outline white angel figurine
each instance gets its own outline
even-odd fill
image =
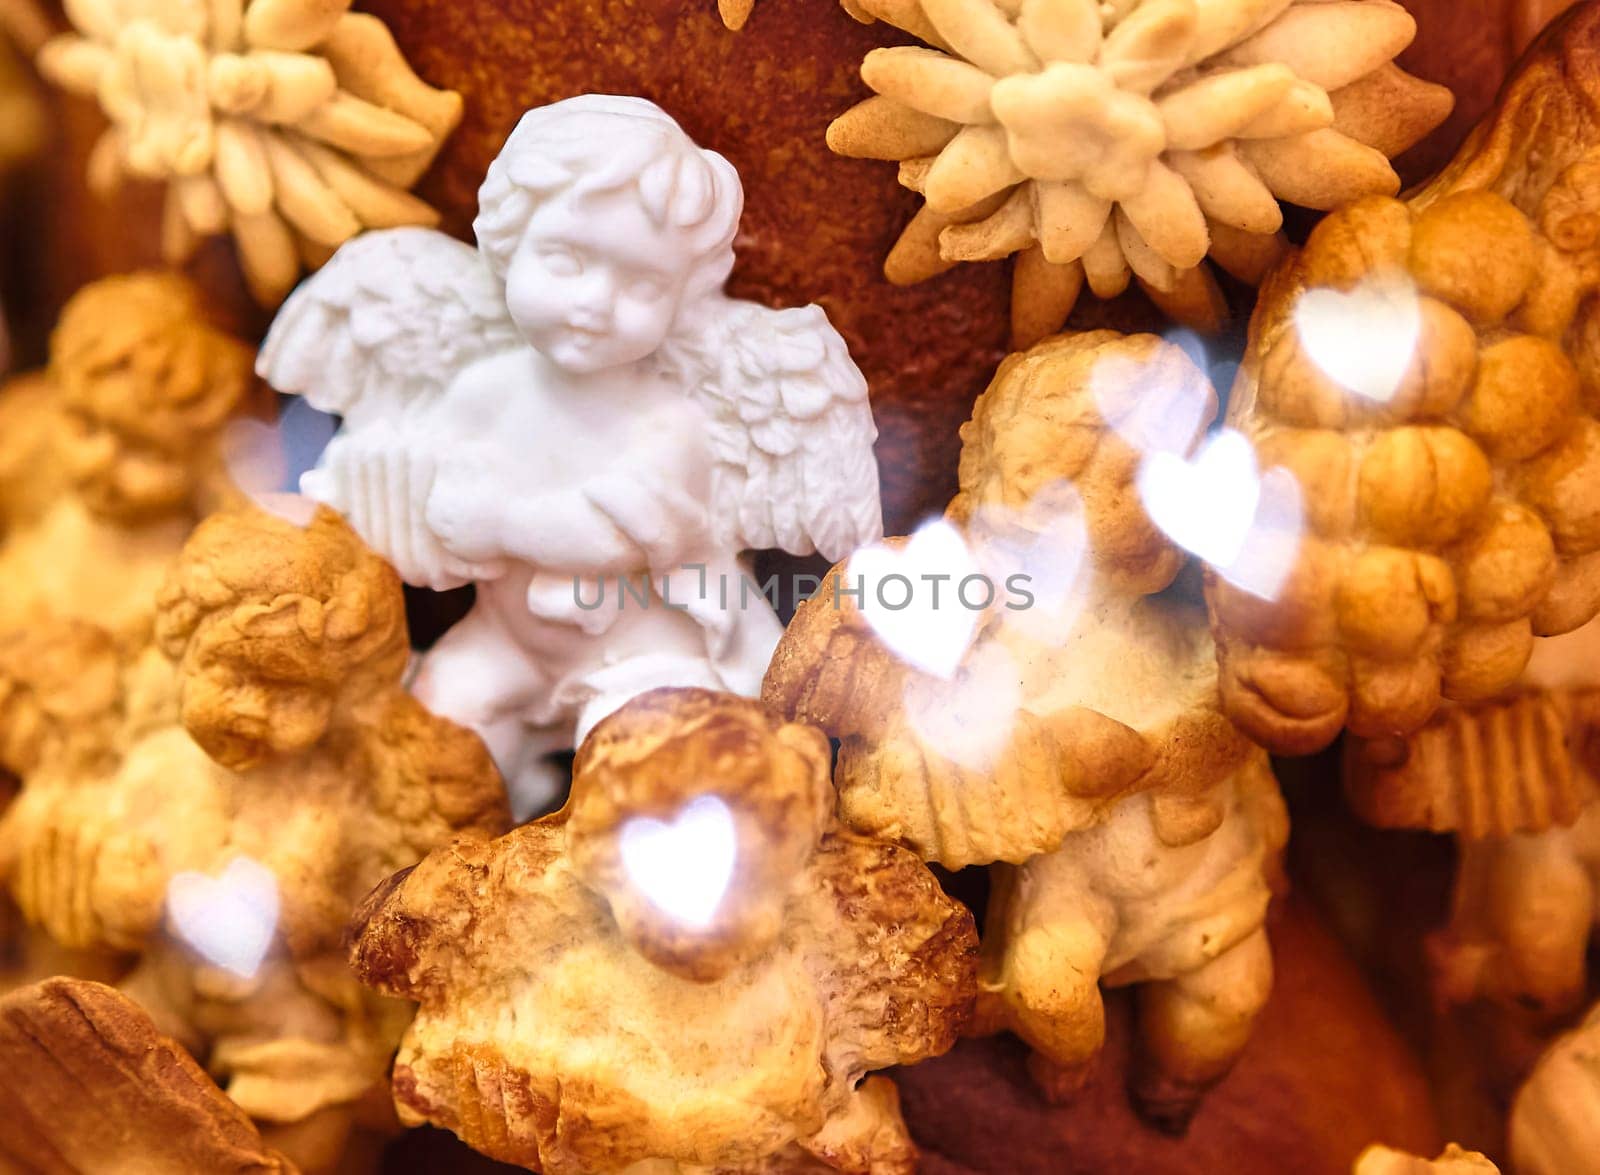
[[[704,687],[755,696],[782,626],[741,566],[741,551],[773,547],[837,560],[882,534],[868,386],[820,307],[775,311],[724,295],[744,198],[736,170],[720,155],[701,149],[656,105],[638,98],[588,95],[528,112],[511,136],[481,188],[476,250],[430,229],[371,233],[350,243],[284,305],[262,350],[259,372],[276,388],[344,418],[341,429],[302,489],[340,512],[411,584],[437,589],[477,583],[475,607],[424,659],[414,689],[428,707],[483,734],[526,816],[559,799],[547,754],[578,745],[594,724],[632,697],[658,686]]]

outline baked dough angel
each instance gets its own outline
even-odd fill
[[[414,585],[440,589],[476,582],[477,605],[425,660],[415,691],[432,708],[480,731],[530,814],[557,797],[542,756],[577,745],[595,722],[630,697],[658,686],[698,686],[754,695],[781,625],[743,573],[738,554],[749,547],[838,556],[880,536],[881,519],[867,386],[820,307],[775,311],[724,296],[743,201],[739,177],[723,157],[700,149],[661,109],[641,99],[590,95],[530,111],[512,134],[481,189],[476,249],[424,229],[371,234],[350,244],[286,303],[264,345],[259,370],[273,386],[345,418],[342,429],[302,489],[334,507]]]
[[[493,836],[509,824],[502,784],[477,736],[428,712],[401,687],[410,653],[400,581],[331,511],[321,510],[303,527],[254,507],[216,513],[188,541],[159,600],[156,640],[168,659],[167,707],[148,711],[138,692],[142,664],[106,641],[60,639],[55,653],[112,698],[93,716],[107,732],[97,745],[81,732],[51,738],[48,681],[17,701],[42,729],[18,797],[0,822],[0,877],[24,914],[62,947],[126,951],[137,963],[121,984],[168,1034],[188,1046],[276,1145],[308,1170],[331,1169],[369,1094],[382,1095],[387,1063],[407,1017],[405,1008],[362,989],[344,964],[343,935],[350,914],[371,886],[455,837]]]
[[[175,274],[140,273],[104,279],[81,289],[64,308],[52,337],[49,369],[14,378],[0,388],[0,790],[0,809],[9,797],[12,777],[30,771],[49,744],[72,743],[81,762],[112,752],[105,720],[120,704],[114,674],[94,668],[114,662],[109,645],[132,651],[148,646],[157,589],[195,522],[232,494],[218,445],[227,422],[252,389],[250,349],[206,321],[194,286]],[[26,965],[49,965],[45,953],[29,947]],[[0,944],[9,938],[9,911],[0,907]],[[158,667],[153,678],[170,680],[170,669]]]
[[[550,1175],[720,1175],[724,1173],[910,1175],[917,1166],[891,1081],[869,1074],[945,1052],[971,1013],[977,948],[973,919],[911,852],[841,830],[834,819],[828,742],[816,728],[786,722],[756,701],[700,690],[658,690],[634,699],[597,726],[578,754],[568,807],[495,841],[444,848],[374,892],[357,918],[351,961],[368,984],[421,1004],[396,1061],[392,1085],[403,1122],[442,1125],[491,1157]]]
[[[1100,985],[1138,983],[1147,1057],[1134,1091],[1149,1118],[1181,1131],[1207,1087],[1226,1073],[1270,991],[1272,970],[1264,922],[1287,820],[1265,756],[1219,713],[1214,655],[1201,609],[1171,586],[1184,561],[1148,518],[1131,484],[1149,445],[1187,453],[1216,407],[1211,385],[1178,348],[1154,337],[1095,333],[1059,337],[1006,361],[962,432],[961,489],[942,522],[991,581],[1025,577],[1033,606],[994,603],[977,616],[958,662],[947,673],[910,663],[961,610],[954,602],[929,608],[910,642],[889,625],[855,560],[835,568],[791,623],[765,684],[767,702],[842,739],[837,773],[842,821],[858,831],[905,844],[949,868],[996,863],[980,984],[980,1017],[990,1029],[1012,1028],[1036,1049],[1033,1072],[1051,1097],[1072,1094],[1105,1037]],[[925,580],[962,578],[948,562],[920,568]],[[921,537],[893,548],[913,559]]]
[[[1446,1005],[1487,999],[1544,1029],[1578,1009],[1588,989],[1588,953],[1600,907],[1600,682],[1595,668],[1600,651],[1599,619],[1570,634],[1541,641],[1516,689],[1497,699],[1471,706],[1448,706],[1410,737],[1347,741],[1344,788],[1358,814],[1375,826],[1453,834],[1458,840],[1458,865],[1450,923],[1428,943],[1437,994]]]
[[[1444,172],[1402,201],[1372,196],[1334,211],[1262,287],[1243,367],[1228,404],[1229,422],[1249,439],[1261,464],[1292,473],[1306,504],[1305,524],[1280,591],[1263,596],[1213,575],[1207,587],[1228,714],[1277,754],[1308,754],[1330,744],[1343,728],[1371,740],[1409,735],[1446,703],[1476,704],[1515,686],[1537,640],[1579,629],[1600,611],[1600,298],[1600,118],[1597,114],[1600,6],[1582,3],[1557,20],[1522,61],[1490,113]]]
[[[199,518],[226,500],[230,492],[218,445],[226,423],[252,390],[250,349],[205,321],[196,288],[175,274],[142,273],[103,279],[84,288],[65,306],[52,338],[49,370],[16,378],[0,391],[0,593],[0,634],[61,618],[94,623],[136,647],[148,638],[154,599],[172,559]]]

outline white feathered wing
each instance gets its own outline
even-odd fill
[[[818,305],[777,311],[742,301],[721,316],[704,351],[713,366],[709,377],[697,381],[698,398],[709,419],[713,458],[713,516],[719,544],[729,549],[780,549],[799,556],[819,552],[833,562],[882,537],[880,487],[873,446],[877,434],[869,405],[867,385],[843,341]]]
[[[302,492],[338,510],[368,545],[391,561],[406,582],[441,590],[489,576],[450,554],[426,525],[426,506],[437,473],[425,415],[460,372],[477,361],[521,344],[506,308],[504,286],[475,249],[429,229],[398,229],[366,234],[346,245],[284,303],[261,350],[257,371],[276,391],[303,396],[315,409],[344,416],[344,424],[315,469],[302,479]]]

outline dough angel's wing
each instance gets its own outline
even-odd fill
[[[338,510],[369,545],[393,563],[406,582],[441,590],[493,574],[452,557],[427,526],[425,512],[437,471],[424,417],[460,372],[477,361],[520,344],[506,309],[503,285],[472,248],[431,230],[400,229],[361,236],[346,246],[284,304],[263,346],[257,370],[279,392],[302,395],[314,408],[345,417],[341,431],[300,486],[307,495]]]
[[[883,536],[878,474],[872,446],[876,436],[865,380],[820,306],[774,311],[752,304],[736,304],[718,325],[708,356],[711,376],[700,383],[700,400],[710,417],[716,526],[719,539],[739,548],[778,548],[800,556],[818,551],[834,561]]]

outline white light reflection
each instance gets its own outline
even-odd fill
[[[236,858],[215,878],[194,871],[177,874],[169,882],[167,893],[168,916],[174,931],[207,961],[247,980],[255,975],[270,949],[279,917],[280,899],[276,878],[270,870],[247,857]]]
[[[1187,452],[1209,424],[1216,407],[1212,384],[1205,376],[1210,364],[1202,341],[1190,332],[1178,331],[1167,339],[1194,363],[1190,368],[1169,353],[1158,354],[1154,360],[1141,360],[1113,353],[1099,358],[1089,379],[1096,408],[1102,419],[1128,444],[1143,454]]]
[[[969,648],[982,611],[965,605],[959,595],[960,586],[973,576],[987,578],[959,531],[943,519],[924,524],[902,548],[877,545],[856,551],[845,568],[846,590],[859,591],[856,601],[863,616],[886,647],[907,664],[936,677],[947,679],[954,674]]]
[[[1001,615],[1003,622],[1039,644],[1054,646],[1065,640],[1075,624],[1083,599],[1090,567],[1088,529],[1081,497],[1072,482],[1058,481],[1040,488],[1022,509],[1013,511],[988,504],[977,509],[967,531],[977,558],[991,581],[1003,588]]]
[[[260,508],[302,529],[310,525],[319,507],[319,503],[312,499],[296,494],[258,494],[252,496],[253,502]]]
[[[1002,645],[988,642],[973,653],[957,679],[947,682],[911,681],[906,688],[903,701],[906,718],[926,746],[968,770],[981,773],[991,771],[1013,737],[1016,720],[1024,700],[1021,668]]]
[[[315,511],[315,503],[298,495],[301,475],[314,468],[336,432],[338,419],[313,408],[301,398],[293,398],[282,405],[278,421],[271,423],[248,419],[232,422],[222,436],[222,453],[231,481],[260,507],[300,526],[308,524]]]
[[[1421,306],[1414,286],[1404,274],[1367,280],[1348,293],[1321,287],[1302,293],[1294,312],[1295,325],[1303,351],[1322,372],[1347,391],[1381,404],[1392,401],[1413,361],[1421,333]]]
[[[655,907],[692,929],[703,929],[710,925],[731,883],[737,854],[737,838],[733,815],[725,803],[717,796],[703,795],[690,802],[670,824],[643,816],[628,821],[621,830],[620,848],[623,865],[633,883]]]
[[[1139,492],[1152,521],[1176,543],[1205,561],[1233,585],[1269,601],[1277,597],[1295,561],[1305,516],[1299,483],[1287,470],[1276,468],[1260,474],[1252,444],[1241,434],[1228,428],[1214,436],[1191,462],[1173,453],[1154,453],[1143,462],[1138,477]]]

